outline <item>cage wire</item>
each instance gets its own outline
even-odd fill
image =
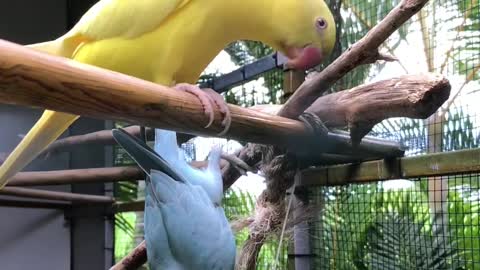
[[[310,224],[310,241],[313,265],[311,269],[480,269],[480,178],[478,173],[431,177],[424,177],[363,184],[354,184],[338,187],[316,187],[309,190],[309,203],[318,209],[316,217]],[[386,138],[400,142],[408,147],[407,156],[475,148],[479,147],[480,55],[480,9],[478,0],[438,0],[429,2],[425,8],[387,41],[381,49],[399,58],[399,62],[360,67],[338,82],[333,91],[350,88],[363,83],[381,80],[407,73],[432,72],[443,74],[449,79],[452,86],[451,97],[438,112],[427,120],[415,120],[403,118],[389,119],[375,126],[370,135]],[[341,45],[343,50],[364,36],[367,31],[381,20],[399,1],[377,0],[343,0],[341,9],[342,25]]]

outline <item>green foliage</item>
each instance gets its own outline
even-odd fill
[[[444,124],[443,122],[444,129],[442,139],[443,137],[443,151],[450,151],[464,149],[474,148],[479,147],[480,137],[474,135],[474,125],[472,121],[470,116],[460,108],[456,108],[447,112]]]
[[[272,48],[263,44],[263,43],[255,41],[237,41],[228,46],[225,51],[230,55],[231,59],[236,65],[241,66],[254,62],[254,61],[270,54],[274,52]]]
[[[232,221],[251,216],[255,208],[256,198],[250,194],[242,191],[229,189],[226,193],[223,201],[223,205],[227,218]],[[279,242],[275,239],[271,239],[263,245],[258,258],[257,265],[257,269],[271,269],[275,260]],[[239,250],[248,237],[248,229],[244,229],[236,234],[236,239],[237,249]],[[285,269],[287,260],[286,247],[284,245],[283,252],[280,257],[280,261],[278,265],[279,269]]]
[[[465,266],[465,262],[479,262],[478,252],[474,253],[478,248],[478,199],[475,206],[466,205],[458,199],[451,200],[450,211],[457,214],[460,209],[452,209],[456,207],[467,207],[466,211],[461,213],[471,213],[470,219],[464,216],[452,214],[450,224],[452,239],[444,235],[442,220],[442,215],[436,215],[432,218],[430,214],[427,194],[421,191],[421,184],[417,182],[412,188],[401,190],[384,190],[380,184],[352,185],[348,187],[325,188],[317,190],[313,197],[324,206],[319,217],[319,222],[313,223],[313,230],[318,232],[320,239],[314,239],[312,243],[317,256],[315,263],[317,269],[475,269]],[[470,235],[466,236],[464,230],[468,228]],[[459,237],[461,233],[465,236]]]
[[[430,218],[426,214],[424,222],[414,222],[415,217],[390,212],[385,215],[379,216],[377,220],[369,226],[366,232],[366,238],[364,259],[365,269],[397,269],[401,270],[416,269],[464,269],[459,262],[459,255],[452,242],[448,242],[445,238],[442,231],[437,231],[429,232],[425,225],[429,223]]]
[[[480,44],[479,37],[480,27],[479,4],[478,0],[470,0],[444,1],[435,1],[436,9],[449,11],[452,17],[451,20],[456,19],[456,23],[451,23],[446,26],[442,24],[435,25],[438,30],[436,31],[447,31],[452,33],[451,46],[450,50],[447,54],[447,59],[449,63],[453,63],[453,67],[456,73],[466,75],[468,80],[479,80],[480,57],[477,52],[480,51]],[[445,18],[438,18],[439,22]]]
[[[135,246],[134,235],[135,231],[136,213],[121,213],[115,215],[115,242],[114,253],[115,261],[118,261],[127,255]]]
[[[387,0],[374,0],[370,1],[360,0],[345,0],[344,2],[336,0],[343,5],[343,16],[341,16],[341,27],[338,35],[340,36],[340,51],[344,51],[367,34],[366,33],[383,19],[386,14],[394,7],[398,4],[398,0],[393,1]],[[379,64],[374,66],[368,65],[364,65],[356,68],[348,74],[337,83],[336,90],[348,89],[356,86],[367,80],[373,71],[378,72],[382,70],[385,64]],[[408,24],[399,28],[397,35],[393,37],[387,42],[385,46],[388,52],[391,53],[406,39],[409,25]],[[335,0],[329,1],[334,2]]]
[[[451,234],[458,244],[458,249],[462,251],[463,261],[466,262],[467,269],[480,269],[480,215],[480,190],[478,187],[472,188],[468,185],[457,186],[459,192],[453,192],[449,193],[449,222],[451,230]],[[478,185],[479,178],[476,179],[477,185]]]
[[[320,224],[314,223],[316,228],[322,236],[322,239],[313,243],[322,255],[318,263],[322,269],[363,269],[360,264],[364,258],[359,255],[365,253],[365,242],[367,238],[366,233],[374,222],[379,218],[389,213],[396,213],[404,215],[409,215],[414,213],[423,217],[428,214],[428,205],[415,205],[415,202],[421,202],[425,195],[421,193],[404,191],[400,192],[382,191],[381,185],[373,184],[331,188],[322,190],[314,196],[319,199],[324,198],[324,208],[319,218],[322,222]],[[424,226],[431,226],[428,222]],[[353,268],[352,265],[357,265]]]

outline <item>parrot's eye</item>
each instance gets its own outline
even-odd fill
[[[321,30],[325,29],[328,25],[325,19],[321,18],[318,18],[316,21],[316,25],[317,29]]]

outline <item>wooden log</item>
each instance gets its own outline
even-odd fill
[[[11,187],[6,187],[0,191],[0,195],[7,195],[20,197],[41,199],[52,200],[66,201],[78,204],[96,204],[100,203],[105,204],[110,204],[115,202],[114,198],[105,196],[89,195],[64,192],[51,191],[32,189],[27,188]]]
[[[440,106],[447,100],[450,94],[451,87],[449,82],[444,76],[430,73],[406,75],[399,77],[359,86],[347,91],[342,91],[322,97],[316,100],[306,111],[312,113],[327,121],[330,127],[348,127],[350,130],[350,135],[353,142],[357,143],[378,123],[386,119],[396,117],[407,117],[415,119],[425,119],[437,111]],[[335,103],[335,107],[330,105]]]
[[[203,127],[209,122],[200,101],[193,95],[122,74],[76,62],[72,60],[45,54],[10,42],[0,41],[0,103],[42,108],[96,118],[123,121],[151,127],[162,128],[190,134],[206,136],[215,136],[223,130],[221,113],[215,107],[215,121],[209,129]],[[229,138],[267,144],[290,145],[299,144],[291,138],[311,135],[301,122],[258,112],[229,104],[232,118],[232,123],[229,131],[225,136]]]
[[[327,126],[331,128],[349,126],[352,130],[352,137],[356,138],[360,136],[375,124],[389,117],[400,117],[425,118],[432,114],[448,97],[450,90],[450,84],[444,77],[432,74],[416,74],[403,76],[370,84],[359,86],[353,89],[324,96],[319,99],[305,111],[314,113],[324,120]],[[139,180],[140,171],[136,170],[123,171],[123,168],[110,168],[103,171],[95,169],[72,171],[44,172],[28,172],[16,174],[9,185],[16,186],[67,184],[90,182],[110,182],[132,180]],[[90,134],[72,137],[55,145],[51,150],[58,151],[68,150],[74,146],[88,144],[114,143],[110,129]],[[254,110],[272,114],[276,113],[281,109],[281,105],[259,105],[251,108]],[[233,183],[232,179],[238,178],[238,172],[228,170],[231,174],[224,177],[226,189]],[[127,131],[135,135],[139,134],[139,126],[127,127]],[[204,166],[200,163],[192,163],[193,166]],[[245,155],[240,156],[245,159]]]
[[[71,60],[45,54],[5,41],[0,41],[0,102],[4,103],[38,107],[52,110],[104,119],[117,120],[136,123],[146,126],[162,128],[190,134],[212,136],[223,130],[221,123],[222,118],[218,109],[215,112],[216,120],[210,129],[203,128],[208,120],[200,101],[193,95],[122,74],[83,64]],[[232,118],[232,124],[226,137],[258,143],[285,146],[293,151],[298,148],[310,149],[323,145],[316,143],[314,134],[301,122],[263,113],[229,104]],[[342,149],[351,147],[348,141],[341,140],[336,142],[336,146]],[[367,152],[360,144],[359,150]]]
[[[0,207],[26,208],[31,209],[59,209],[64,210],[70,207],[71,205],[70,203],[64,202],[47,202],[33,201],[17,200],[0,198]]]

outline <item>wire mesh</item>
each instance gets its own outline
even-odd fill
[[[440,177],[441,185],[433,185],[432,179],[423,178],[404,180],[393,180],[388,182],[334,187],[324,187],[312,189],[310,193],[310,203],[317,206],[318,211],[315,219],[311,225],[311,243],[315,269],[480,269],[480,248],[479,221],[480,204],[479,173]]]
[[[311,245],[314,256],[312,269],[480,269],[479,174],[464,174],[459,175],[396,180],[369,184],[313,188],[310,193],[310,203],[318,210],[315,220],[311,222]],[[441,0],[429,2],[423,11],[406,24],[384,44],[381,49],[397,57],[399,62],[360,67],[337,83],[332,91],[350,88],[363,83],[381,80],[407,73],[432,72],[441,73],[449,79],[452,86],[450,98],[435,115],[426,120],[415,120],[403,118],[389,119],[377,125],[370,134],[402,142],[408,148],[406,155],[420,155],[434,152],[451,151],[478,147],[480,142],[478,105],[480,88],[480,9],[478,0]],[[343,50],[364,36],[366,32],[388,13],[399,1],[371,0],[342,0],[341,14],[342,20],[342,35],[340,39]]]
[[[408,73],[431,72],[441,73],[449,79],[452,86],[451,97],[437,113],[427,120],[393,119],[387,120],[375,127],[372,134],[378,136],[399,140],[409,147],[408,155],[431,152],[448,151],[477,147],[479,143],[479,130],[477,102],[480,98],[479,94],[480,86],[480,19],[478,0],[442,0],[431,2],[413,19],[407,23],[385,43],[381,49],[397,57],[399,61],[395,63],[382,63],[375,65],[360,67],[346,76],[334,87],[333,91],[350,88],[359,84],[386,79]],[[358,0],[342,1],[343,6],[341,10],[342,24],[341,46],[343,51],[362,37],[388,13],[399,1],[376,0],[372,1]]]

